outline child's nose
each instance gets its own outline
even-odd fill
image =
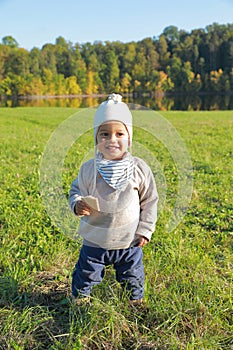
[[[114,134],[110,134],[110,139],[111,141],[115,141],[116,139],[116,135]]]

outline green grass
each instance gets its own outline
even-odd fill
[[[94,289],[91,306],[85,305],[75,309],[69,301],[71,274],[80,249],[80,241],[71,240],[52,224],[41,199],[39,188],[39,170],[44,148],[51,134],[61,122],[77,110],[66,108],[23,108],[7,109],[1,108],[0,112],[1,128],[1,197],[0,294],[0,349],[26,350],[31,349],[71,350],[86,349],[186,349],[190,350],[209,349],[233,349],[233,310],[232,306],[233,248],[233,179],[233,115],[232,111],[210,112],[163,112],[164,116],[174,125],[185,142],[193,163],[194,179],[192,199],[186,215],[177,228],[169,234],[165,229],[174,201],[177,185],[177,174],[168,151],[150,135],[139,129],[135,129],[135,140],[145,144],[158,160],[164,172],[167,184],[167,198],[164,210],[159,217],[156,231],[151,242],[144,249],[144,256],[146,275],[146,305],[133,311],[127,303],[127,296],[122,295],[111,268],[107,268],[106,276],[102,284]],[[65,195],[78,170],[78,166],[92,144],[92,132],[87,132],[72,146],[67,155],[63,169],[63,184]]]

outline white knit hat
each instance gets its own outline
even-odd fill
[[[108,98],[106,102],[101,103],[96,112],[94,118],[94,141],[96,145],[96,136],[100,125],[108,121],[118,121],[123,123],[126,127],[128,131],[129,135],[130,142],[130,146],[132,146],[132,115],[127,105],[123,102],[121,102],[122,96],[118,94],[111,94]]]

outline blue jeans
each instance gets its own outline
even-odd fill
[[[79,298],[89,296],[94,285],[98,284],[103,280],[105,266],[112,265],[116,272],[116,279],[121,285],[124,288],[130,293],[130,300],[137,300],[143,298],[144,292],[144,269],[142,260],[143,256],[142,247],[131,247],[126,249],[108,250],[83,245],[81,249],[79,259],[72,275],[72,295]]]

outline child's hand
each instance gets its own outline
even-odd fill
[[[146,237],[142,236],[140,236],[139,241],[138,247],[142,247],[148,243],[148,239]]]
[[[75,209],[74,210],[76,215],[81,216],[91,215],[92,210],[91,209],[84,201],[80,200],[78,201],[77,201],[75,205]]]

